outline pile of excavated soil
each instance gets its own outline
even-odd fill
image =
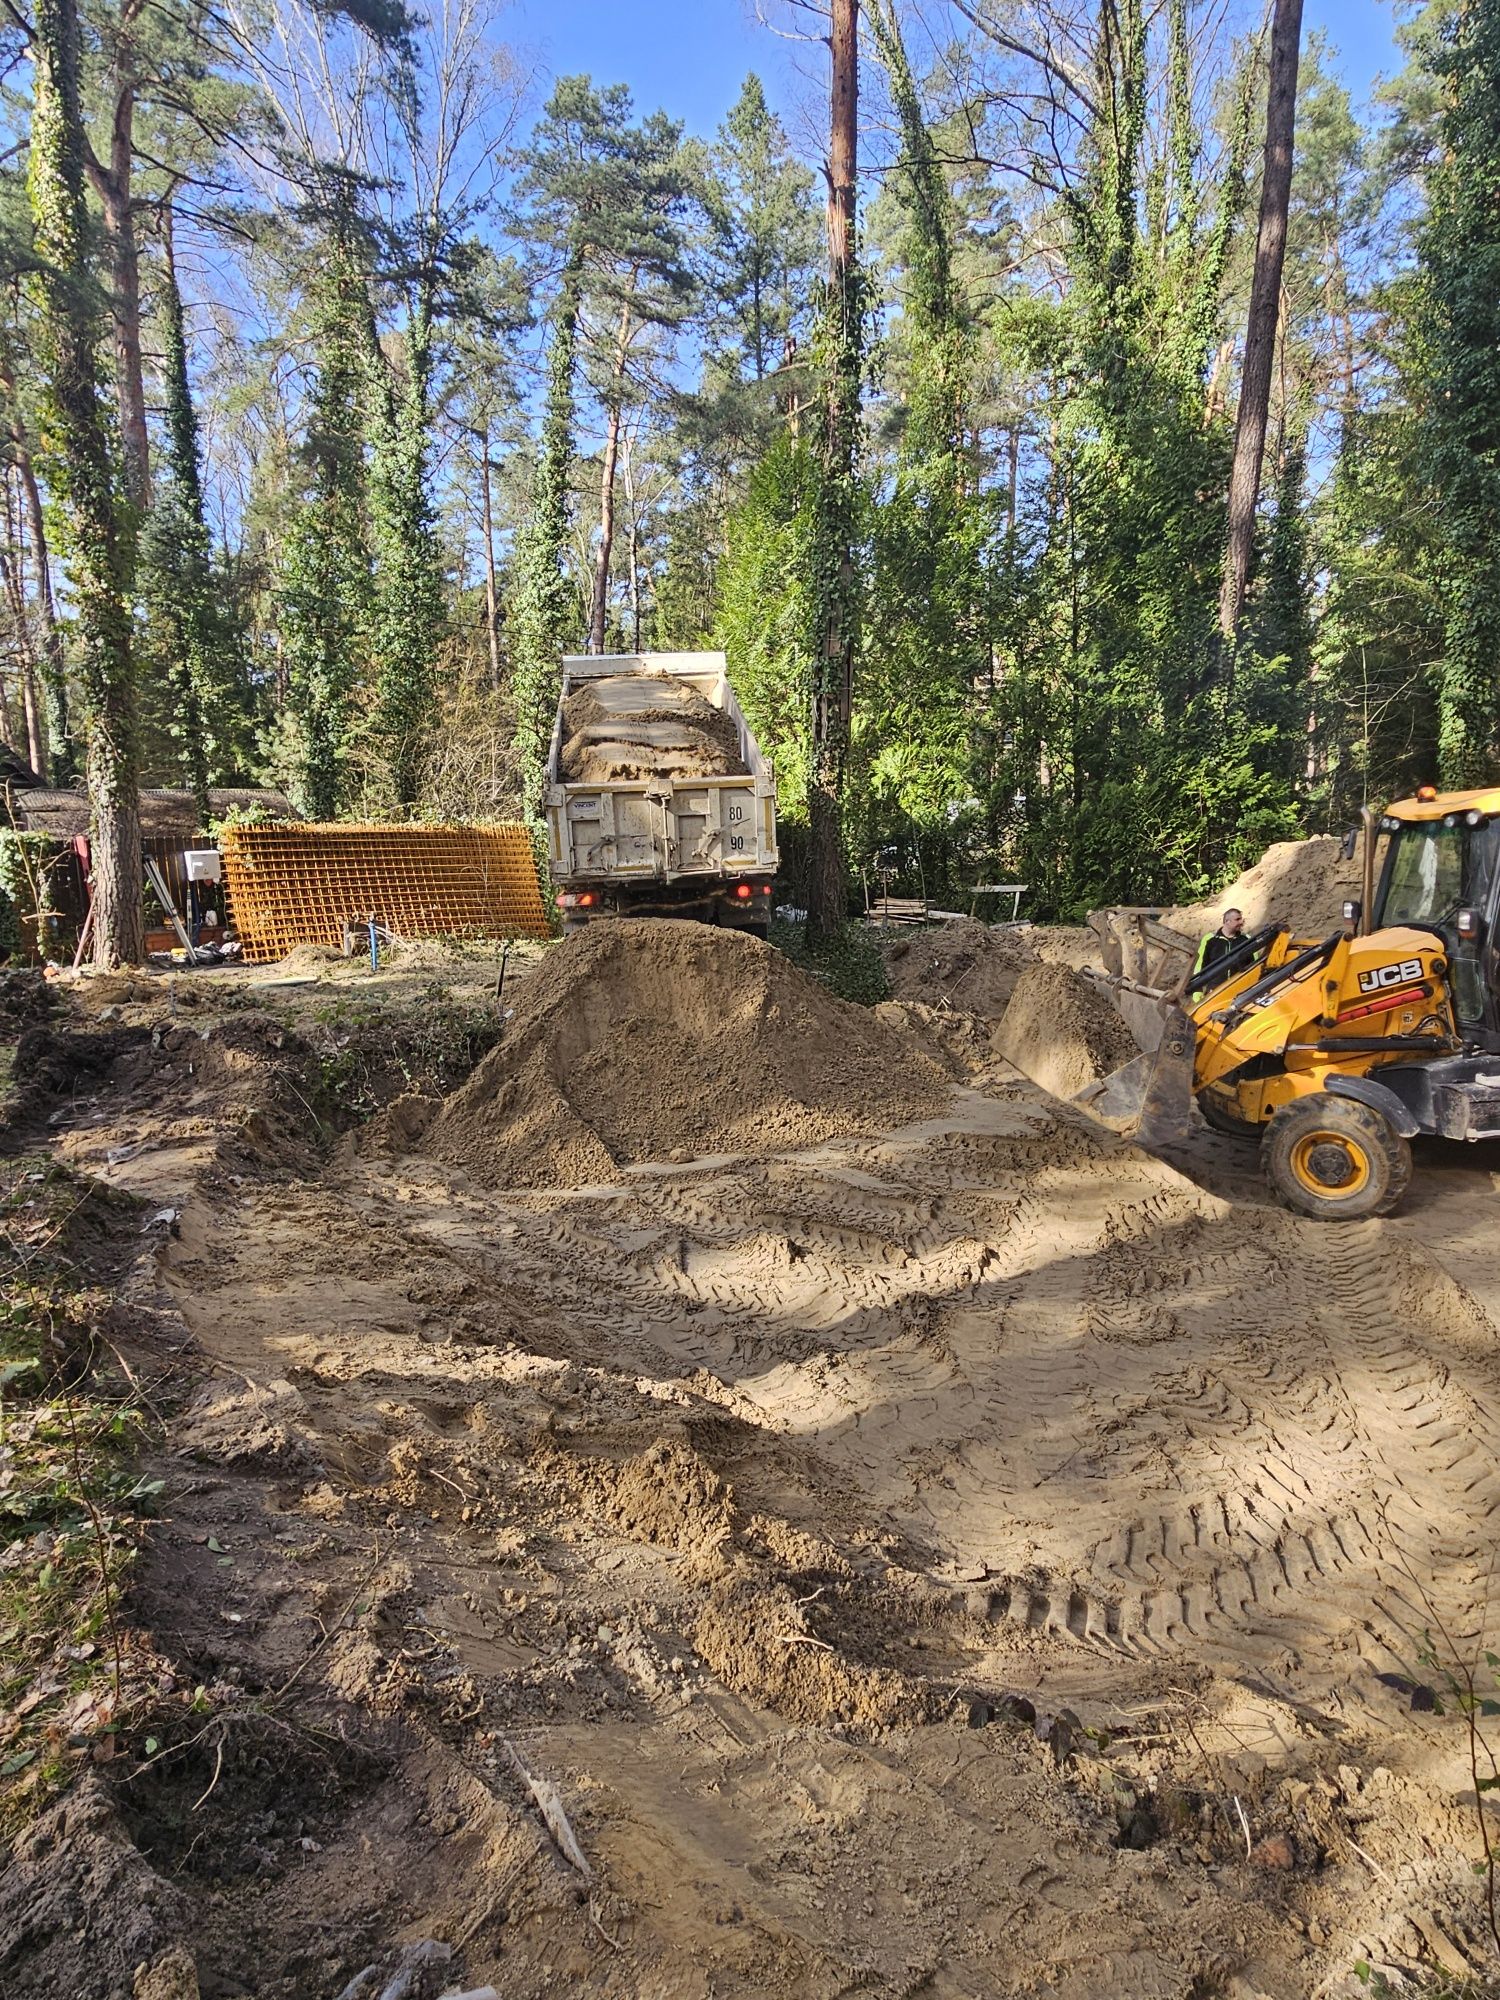
[[[1026,1075],[1055,1096],[1066,1099],[1133,1058],[1139,1051],[1127,1027],[1106,996],[1090,980],[1062,965],[1039,962],[1020,976],[996,1038],[1002,1054]]]
[[[1342,901],[1360,894],[1361,869],[1358,857],[1344,860],[1339,840],[1331,836],[1316,836],[1303,840],[1273,844],[1257,862],[1211,900],[1165,912],[1165,921],[1195,936],[1215,926],[1224,910],[1233,906],[1243,910],[1247,928],[1254,929],[1273,921],[1287,925],[1296,936],[1323,937],[1340,927]]]
[[[1022,970],[1036,960],[1028,932],[993,929],[969,917],[901,935],[882,947],[893,999],[995,1018],[1004,1013]]]
[[[934,1113],[947,1098],[947,1079],[904,1033],[835,997],[768,944],[742,934],[663,919],[595,926],[557,947],[525,983],[503,1041],[443,1106],[421,1138],[422,1148],[492,1185],[579,1185],[610,1177],[624,1161],[814,1145],[830,1137],[890,1129]]]
[[[1034,957],[1078,971],[1088,968],[1103,969],[1103,957],[1098,939],[1092,929],[1085,925],[1035,925],[1024,934],[1028,947]]]
[[[671,675],[624,675],[605,678],[578,688],[564,703],[560,773],[566,783],[634,782],[649,778],[684,778],[746,775],[734,722],[695,689]]]
[[[927,1004],[913,1000],[889,1000],[873,1008],[875,1018],[915,1036],[929,1054],[959,1082],[978,1081],[1005,1061],[999,1050],[999,1017]]]

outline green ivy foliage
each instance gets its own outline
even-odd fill
[[[1420,450],[1440,525],[1435,567],[1445,644],[1437,682],[1438,755],[1442,781],[1455,786],[1494,781],[1500,749],[1500,10],[1476,4],[1443,11],[1431,63],[1447,92],[1438,156],[1428,179],[1428,215],[1420,236],[1421,275],[1413,327],[1425,393]]]
[[[548,363],[548,389],[534,482],[531,514],[517,538],[510,626],[518,762],[521,770],[523,809],[534,828],[542,821],[545,764],[560,692],[560,659],[579,629],[578,595],[563,566],[569,523],[569,480],[574,430],[574,373],[584,260],[583,247],[575,246],[566,268],[554,320]]]
[[[408,329],[406,377],[399,397],[386,390],[377,405],[381,412],[371,471],[370,489],[375,578],[373,631],[377,686],[377,726],[385,747],[396,805],[409,809],[417,799],[426,737],[436,713],[435,666],[445,627],[443,576],[429,485],[428,449],[431,421],[432,326],[429,299],[420,298]],[[386,363],[376,347],[371,364],[384,372]]]
[[[297,801],[314,821],[336,818],[345,800],[352,738],[359,712],[356,697],[371,646],[373,576],[366,518],[367,299],[354,251],[353,223],[346,205],[335,205],[328,256],[315,285],[310,307],[317,364],[303,455],[307,484],[286,536],[278,584],[290,706],[297,730]]]
[[[155,497],[141,535],[138,580],[148,617],[144,654],[159,674],[164,700],[164,725],[182,775],[196,800],[202,826],[209,824],[209,786],[240,777],[246,760],[251,707],[243,637],[216,574],[205,513],[199,431],[190,382],[182,298],[169,248],[160,293],[165,418]]]

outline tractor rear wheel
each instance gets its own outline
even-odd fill
[[[1359,1101],[1319,1091],[1292,1101],[1275,1114],[1265,1132],[1261,1150],[1262,1169],[1272,1190],[1283,1204],[1295,1211],[1321,1220],[1352,1220],[1389,1213],[1399,1204],[1411,1175],[1410,1146],[1379,1111]]]

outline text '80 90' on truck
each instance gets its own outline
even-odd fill
[[[545,797],[550,867],[566,931],[603,916],[642,915],[684,917],[767,934],[777,856],[774,778],[730,687],[722,652],[563,658],[561,697],[548,757]]]

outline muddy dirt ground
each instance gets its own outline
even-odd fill
[[[1391,1222],[1319,1228],[1269,1206],[1233,1143],[1205,1136],[1170,1166],[1104,1136],[1003,1064],[986,1036],[925,1035],[921,1006],[882,1010],[885,1060],[925,1067],[921,1116],[797,1145],[777,1138],[627,1164],[582,1185],[493,1186],[396,1128],[314,1115],[305,1036],[263,980],[249,1004],[174,1006],[162,990],[53,1015],[49,1096],[12,1135],[169,1211],[121,1289],[134,1361],[162,1418],[150,1465],[166,1483],[128,1606],[169,1688],[203,1693],[149,1757],[137,1737],[22,1836],[0,1883],[0,1991],[10,2000],[191,1994],[301,2000],[377,1994],[404,1961],[413,1995],[491,1985],[508,2000],[575,1990],[665,2000],[837,1995],[1272,2000],[1361,1992],[1359,1960],[1392,1978],[1485,1967],[1474,1793],[1463,1727],[1423,1704],[1422,1632],[1437,1626],[1471,1657],[1489,1623],[1500,1374],[1496,1159],[1422,1159],[1407,1213]]]

